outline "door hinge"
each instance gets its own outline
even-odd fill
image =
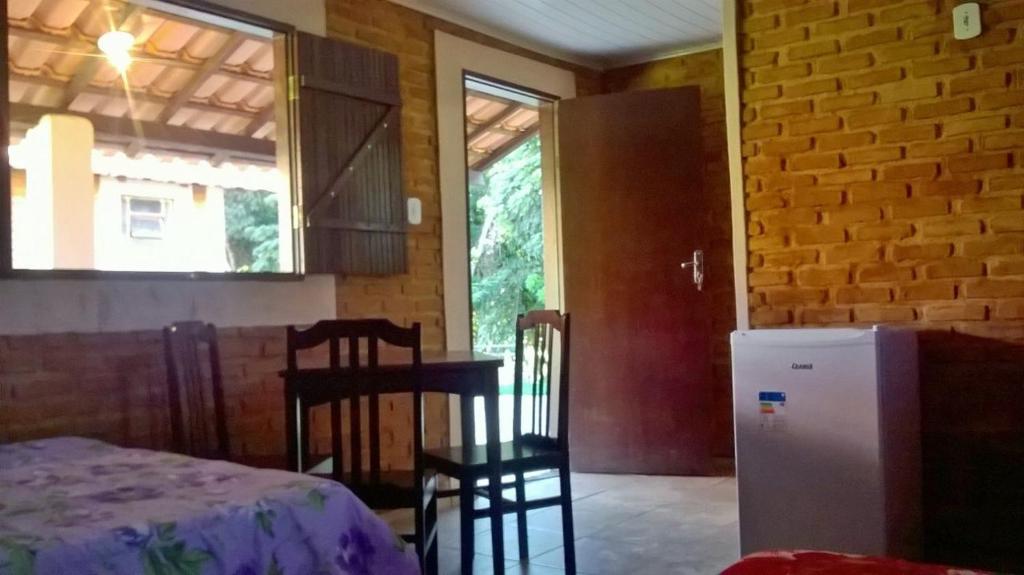
[[[301,207],[298,205],[292,205],[292,228],[296,230],[300,228],[301,216]]]
[[[298,98],[299,90],[299,86],[301,83],[301,78],[295,75],[289,75],[287,83],[287,97],[289,101],[296,101]]]

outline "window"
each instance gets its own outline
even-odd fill
[[[290,27],[248,16],[198,0],[49,0],[6,4],[8,74],[0,84],[0,98],[7,94],[9,178],[0,187],[0,273],[17,270],[245,273],[339,273],[375,276],[406,272],[406,220],[401,159],[401,103],[396,55],[295,32]]]
[[[139,239],[163,239],[170,200],[150,199],[124,196],[124,222],[125,230],[130,238]]]
[[[299,271],[292,215],[295,195],[290,170],[292,151],[289,126],[294,104],[285,97],[291,31],[285,26],[226,12],[214,14],[200,11],[189,0],[160,1],[52,0],[8,3],[6,11],[7,98],[10,111],[8,130],[9,194],[0,194],[0,270],[117,271],[127,272],[292,273]]]

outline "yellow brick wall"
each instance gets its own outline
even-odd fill
[[[729,335],[736,325],[734,281],[732,275],[732,261],[730,199],[724,114],[724,82],[722,53],[719,49],[606,71],[603,78],[605,92],[616,92],[698,85],[701,89],[701,121],[705,160],[704,187],[711,200],[712,234],[704,248],[709,263],[706,284],[712,306],[712,324],[714,379],[714,454],[731,458],[733,451],[733,439]]]
[[[408,238],[409,274],[386,277],[337,277],[337,306],[339,318],[386,317],[400,324],[422,323],[424,350],[439,350],[445,347],[440,195],[437,162],[437,131],[434,64],[434,31],[438,30],[575,71],[580,93],[592,93],[600,90],[600,76],[595,72],[528,51],[481,34],[383,0],[327,0],[327,36],[393,53],[398,56],[402,105],[403,175],[406,196],[420,198],[423,208],[423,223],[417,226],[410,226]],[[431,430],[442,430],[441,441],[447,441],[448,418],[447,403],[440,397],[431,397],[427,402],[426,427]],[[408,444],[411,440],[409,422],[398,422],[386,432],[404,439],[396,442]],[[405,411],[405,403],[396,399],[399,410]]]
[[[419,198],[423,205],[423,224],[409,227],[409,274],[382,278],[360,277],[338,277],[338,312],[341,317],[388,317],[403,323],[418,321],[423,325],[424,346],[428,349],[444,348],[443,281],[441,263],[441,217],[437,157],[436,111],[433,43],[435,29],[576,71],[581,92],[598,91],[600,83],[599,75],[583,68],[542,56],[452,24],[383,0],[327,0],[327,32],[330,37],[371,47],[395,54],[399,59],[402,108],[404,186],[407,196]]]
[[[906,322],[985,336],[1024,338],[1024,213],[1021,202],[1024,173],[1020,168],[1024,136],[1024,52],[1019,35],[1024,6],[1021,2],[993,2],[984,10],[988,29],[981,38],[964,42],[952,39],[949,6],[930,1],[852,0],[837,2],[762,1],[748,3],[743,21],[743,135],[750,242],[752,320],[755,326]]]
[[[926,549],[930,557],[1005,568],[1024,565],[1020,534],[1024,528],[1024,492],[1019,463],[1024,452],[1024,173],[1024,1],[1010,0],[983,1],[984,34],[975,40],[957,41],[952,36],[951,0],[750,0],[741,3],[742,133],[749,242],[751,319],[754,326],[836,326],[885,322],[920,329],[922,345],[922,395],[925,472]]]

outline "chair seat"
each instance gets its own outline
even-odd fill
[[[364,472],[360,482],[356,483],[350,473],[344,473],[340,481],[371,509],[380,510],[397,509],[415,507],[416,503],[415,476],[413,470],[389,470],[380,472],[380,477],[378,481],[372,481],[368,473]],[[428,493],[436,490],[437,477],[428,472],[427,485],[425,489]],[[333,479],[330,473],[320,473],[315,471],[308,474],[327,479]]]
[[[424,450],[424,466],[433,469],[450,476],[457,476],[467,473],[482,476],[487,475],[487,447],[483,445],[477,445],[466,448],[459,446]],[[503,472],[527,471],[543,469],[558,468],[564,457],[555,446],[539,442],[524,441],[519,447],[512,442],[502,442],[500,447]]]

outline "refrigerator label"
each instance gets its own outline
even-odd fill
[[[781,431],[785,430],[786,424],[785,412],[786,406],[786,393],[774,391],[762,391],[758,393],[759,399],[759,408],[760,418],[759,427],[761,431]]]

